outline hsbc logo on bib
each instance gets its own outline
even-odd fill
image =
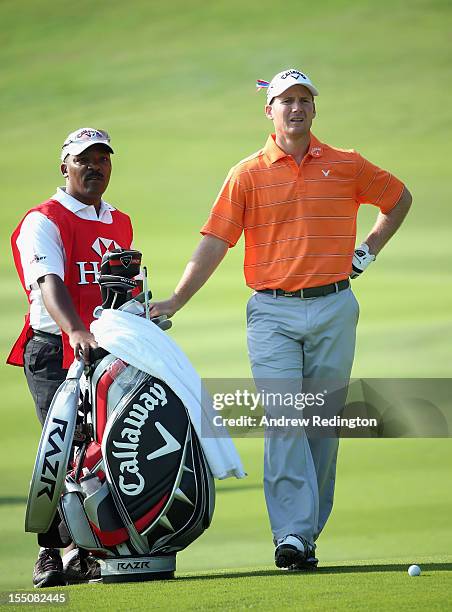
[[[78,261],[75,262],[79,269],[79,276],[78,285],[97,284],[97,276],[100,271],[100,261]],[[97,237],[91,246],[92,250],[101,258],[108,251],[110,251],[116,248],[121,248],[115,240],[107,238]]]
[[[101,258],[105,253],[105,252],[113,250],[115,248],[122,248],[114,240],[105,238],[99,237],[93,243],[91,247]]]

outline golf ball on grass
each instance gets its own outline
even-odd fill
[[[418,576],[421,574],[421,570],[419,566],[417,565],[412,565],[408,568],[408,572],[409,576],[413,577]]]

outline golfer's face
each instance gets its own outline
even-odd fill
[[[294,85],[280,95],[275,97],[272,104],[265,107],[265,113],[274,123],[276,134],[292,137],[300,136],[309,133],[315,113],[315,106],[311,92],[305,87],[301,85]]]
[[[62,171],[66,178],[69,191],[75,197],[83,202],[85,198],[99,197],[100,198],[107,188],[109,182],[111,171],[111,166],[110,153],[107,147],[101,144],[97,144],[88,148],[78,155],[69,155],[62,166]]]

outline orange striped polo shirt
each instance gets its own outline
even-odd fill
[[[359,206],[365,203],[376,205],[385,214],[399,201],[404,185],[396,177],[369,162],[354,150],[342,150],[320,142],[311,134],[310,147],[300,166],[275,144],[275,135],[270,135],[264,148],[234,166],[229,173],[201,233],[216,236],[234,246],[244,230],[245,242],[244,271],[247,285],[254,289],[279,288],[289,291],[331,283],[349,277],[356,240],[356,219]]]

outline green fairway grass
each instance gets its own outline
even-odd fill
[[[406,571],[406,564],[381,562],[377,560],[348,565],[334,563],[311,574],[296,572],[283,572],[263,566],[252,569],[238,568],[232,571],[191,573],[181,574],[177,580],[164,582],[118,585],[91,585],[65,588],[71,609],[112,609],[112,602],[115,610],[165,610],[169,609],[196,610],[294,610],[322,611],[327,610],[409,610],[419,609],[443,611],[450,608],[450,594],[448,590],[452,576],[452,563],[440,560],[432,561],[425,559],[424,570],[420,578],[410,578]],[[48,609],[61,609],[60,605]]]
[[[45,0],[1,0],[0,5],[0,95],[2,195],[0,233],[3,249],[0,339],[2,362],[20,329],[26,308],[9,252],[9,236],[24,212],[49,197],[62,182],[59,172],[59,149],[68,132],[85,125],[109,130],[114,148],[112,181],[105,198],[132,215],[136,247],[143,251],[156,299],[170,294],[199,238],[199,231],[230,166],[263,146],[271,127],[263,114],[265,93],[254,94],[256,78],[268,79],[287,66],[306,70],[320,91],[313,131],[320,139],[340,147],[351,148],[400,177],[413,193],[414,204],[405,224],[367,272],[352,284],[361,306],[354,377],[451,377],[452,316],[450,154],[452,130],[450,74],[452,5],[444,0],[327,0],[318,3],[290,0],[280,4],[269,0],[160,3],[148,0],[62,3]],[[139,585],[89,585],[68,588],[72,609],[169,609],[444,610],[452,608],[452,532],[450,528],[452,447],[450,439],[426,440],[346,440],[341,443],[334,513],[318,543],[320,571],[312,576],[276,571],[262,488],[262,440],[237,440],[248,479],[218,483],[217,505],[211,529],[178,557],[177,581]],[[1,365],[2,410],[0,448],[0,590],[29,589],[36,552],[35,536],[23,533],[25,501],[39,437],[39,427],[22,371]],[[226,258],[212,279],[175,318],[171,335],[188,355],[203,378],[250,377],[245,338],[245,305],[250,293],[242,277],[243,241]],[[369,206],[360,210],[358,240],[364,238],[378,210]],[[405,570],[413,562],[424,569],[420,578],[409,578]]]
[[[452,468],[449,440],[403,440],[343,441],[339,458],[335,510],[318,544],[319,575],[288,575],[272,566],[273,552],[261,486],[261,440],[251,440],[238,445],[249,474],[247,481],[218,483],[217,504],[212,527],[197,541],[177,556],[177,576],[184,578],[164,585],[160,583],[128,586],[121,585],[109,586],[107,592],[91,590],[94,586],[68,587],[74,610],[93,601],[102,609],[122,601],[115,609],[125,609],[131,593],[134,609],[142,609],[145,602],[152,598],[152,609],[179,608],[231,609],[240,608],[272,609],[280,605],[284,610],[301,604],[309,609],[362,609],[364,596],[373,609],[393,609],[399,596],[401,609],[428,609],[428,601],[434,609],[448,609],[452,576],[452,534],[450,528],[450,510],[452,499],[448,482]],[[0,517],[4,572],[0,577],[0,591],[30,589],[30,574],[35,552],[34,535],[22,535],[25,490],[18,489],[11,478],[6,490],[12,493],[2,499]],[[420,578],[410,578],[406,571],[412,563],[420,564],[422,571]],[[169,592],[173,593],[174,600],[168,605]]]

